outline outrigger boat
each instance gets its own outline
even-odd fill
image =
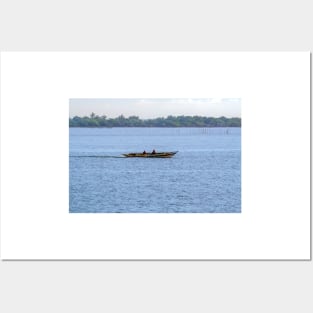
[[[174,151],[176,152],[165,152],[147,153],[133,153],[123,154],[123,156],[128,157],[137,157],[154,158],[170,158],[175,155],[178,151]]]

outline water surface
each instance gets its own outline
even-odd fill
[[[69,188],[70,194],[69,209],[71,213],[192,213],[241,213],[241,128],[70,128],[70,184]],[[167,159],[149,158],[118,158],[106,156],[119,156],[123,153],[149,151],[154,150],[158,151],[180,151],[172,158]]]

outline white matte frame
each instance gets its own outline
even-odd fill
[[[1,56],[1,259],[222,259],[229,260],[240,259],[305,260],[310,259],[310,52],[305,52],[3,52]],[[69,214],[68,157],[68,107],[70,98],[242,98],[242,214]]]

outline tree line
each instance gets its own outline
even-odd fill
[[[99,116],[94,113],[91,113],[90,117],[86,116],[82,117],[76,116],[69,119],[69,127],[241,127],[241,118],[236,117],[228,118],[224,117],[224,116],[216,118],[212,117],[196,116],[174,116],[160,117],[152,119],[141,119],[137,116],[129,116],[128,118],[121,115],[116,118],[108,118],[105,115]]]

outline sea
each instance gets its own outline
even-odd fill
[[[69,213],[241,213],[241,128],[120,128],[69,128]],[[173,158],[126,158],[121,154],[135,152],[150,152],[154,149],[158,152],[179,151]]]

